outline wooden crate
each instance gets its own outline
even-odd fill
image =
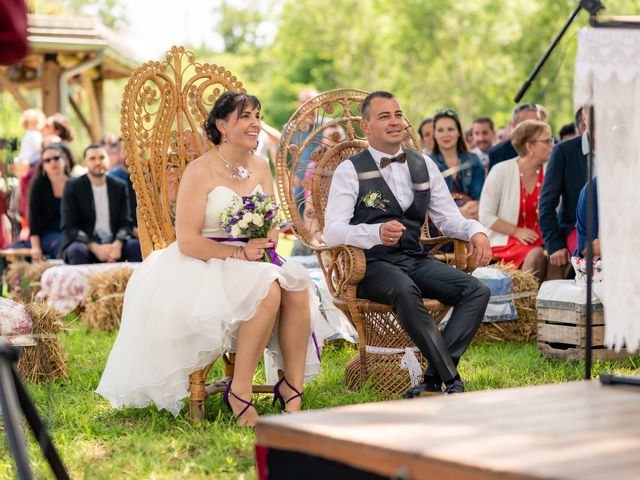
[[[579,360],[584,359],[586,344],[586,313],[582,311],[570,310],[539,306],[537,310],[538,320],[538,351],[549,357],[560,359]],[[607,349],[604,343],[604,313],[600,307],[595,309],[592,316],[592,356],[593,360],[605,359],[614,360],[627,358],[627,353],[624,349],[619,352]]]

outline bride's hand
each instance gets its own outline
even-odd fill
[[[247,260],[254,261],[258,261],[263,259],[264,257],[265,250],[269,248],[274,247],[273,241],[269,238],[256,238],[250,240],[244,248],[245,253]]]

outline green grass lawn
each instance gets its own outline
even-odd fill
[[[207,407],[207,422],[193,426],[186,416],[186,408],[179,418],[152,408],[114,411],[107,402],[93,392],[97,385],[108,354],[116,334],[88,330],[73,319],[69,332],[62,337],[69,359],[70,377],[65,381],[52,381],[39,385],[29,385],[29,389],[41,415],[48,424],[55,443],[72,478],[112,479],[121,478],[255,478],[253,451],[254,436],[251,430],[236,427],[217,395],[209,399]],[[583,363],[547,360],[538,354],[534,343],[481,343],[472,345],[459,367],[470,391],[579,380],[584,376]],[[305,408],[314,409],[347,404],[385,400],[372,391],[349,392],[344,385],[344,365],[356,352],[351,345],[328,346],[323,353],[323,374],[305,388]],[[603,372],[640,375],[640,359],[635,357],[622,362],[595,362],[593,370],[594,377]],[[0,479],[16,478],[3,433],[0,429]],[[51,478],[48,466],[44,461],[35,443],[31,438],[29,451],[36,478]],[[270,397],[264,396],[256,401],[261,414],[275,413],[270,404]]]

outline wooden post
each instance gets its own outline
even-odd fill
[[[91,126],[81,110],[80,107],[74,99],[72,95],[69,95],[68,98],[69,103],[76,114],[78,118],[87,132],[87,133],[91,138]]]
[[[43,63],[41,80],[43,105],[43,111],[46,116],[49,116],[61,110],[61,102],[59,88],[59,81],[61,69],[57,61],[57,54],[45,54]]]
[[[93,81],[94,70],[81,72],[81,83],[86,93],[89,106],[89,110],[91,133],[91,138],[93,142],[98,142],[102,135],[102,125],[100,111],[97,97]]]
[[[13,97],[21,110],[27,110],[29,107],[28,103],[22,95],[19,90],[17,84],[14,84],[9,78],[6,72],[6,68],[0,66],[0,86],[2,86],[2,89],[10,93]]]
[[[96,96],[99,117],[101,129],[100,134],[100,138],[104,137],[105,129],[105,123],[104,92],[104,85],[103,68],[103,64],[101,64],[97,67],[96,67],[99,74],[98,78],[93,82]]]

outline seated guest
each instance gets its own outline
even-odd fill
[[[110,160],[110,164],[115,166],[109,171],[108,175],[120,179],[126,183],[129,197],[129,207],[134,227],[133,230],[133,236],[137,238],[137,201],[127,164],[125,160],[124,143],[121,138],[116,138],[109,144],[105,146],[107,149]]]
[[[526,120],[541,120],[540,115],[539,106],[535,104],[522,104],[513,108],[511,115],[511,121],[509,125],[509,136],[520,123]],[[519,155],[513,146],[510,137],[506,139],[492,148],[489,152],[489,171],[498,163],[514,158]]]
[[[453,110],[445,109],[437,112],[434,118],[434,145],[431,157],[444,175],[446,183],[459,208],[460,212],[466,219],[478,219],[478,202],[481,193],[485,175],[484,168],[479,158],[474,154],[470,152],[465,141],[461,125],[457,115]]]
[[[61,201],[64,189],[71,172],[70,166],[73,162],[68,147],[61,143],[47,145],[43,148],[40,161],[30,187],[29,210],[28,214],[30,229],[31,255],[34,261],[41,260],[45,254],[48,258],[57,258],[62,241],[61,220]]]
[[[63,235],[62,254],[66,263],[75,264],[126,261],[141,261],[140,241],[131,238],[133,224],[130,213],[127,187],[125,183],[117,179],[106,176],[109,155],[101,144],[92,144],[84,150],[84,165],[88,170],[87,174],[69,181],[65,186],[62,201],[62,227]]]
[[[567,140],[576,136],[577,135],[575,123],[571,123],[562,126],[559,132],[560,140],[561,141]]]
[[[489,152],[493,145],[496,136],[494,123],[490,117],[482,116],[474,119],[472,127],[472,130],[475,146],[472,150],[472,153],[476,154],[481,160],[485,170],[485,178],[488,171],[489,161]]]
[[[419,126],[418,130],[420,137],[422,145],[422,152],[428,155],[432,154],[433,148],[433,117],[428,117],[423,119]]]
[[[586,256],[587,236],[587,190],[588,184],[585,184],[581,191],[579,196],[576,215],[577,247],[573,254],[575,256]],[[593,203],[592,220],[593,256],[600,256],[601,254],[599,235],[599,225],[597,191],[597,179],[593,179]]]
[[[544,176],[544,165],[548,160],[553,147],[553,139],[549,125],[539,121],[530,120],[520,123],[512,134],[511,141],[520,156],[498,164],[490,171],[483,188],[480,204],[480,222],[486,227],[490,229],[489,234],[493,256],[503,263],[511,263],[524,271],[532,271],[540,282],[544,281],[547,271],[547,259],[545,255],[538,219],[538,208],[539,196]]]
[[[579,194],[587,179],[587,156],[590,149],[590,140],[587,129],[584,134],[567,140],[556,145],[551,156],[541,191],[539,207],[540,226],[545,246],[552,264],[560,268],[566,267],[570,263],[571,252],[575,251],[577,247],[575,226],[576,222],[576,212]],[[588,118],[589,108],[583,108],[582,115]],[[585,126],[589,123],[585,117]]]

